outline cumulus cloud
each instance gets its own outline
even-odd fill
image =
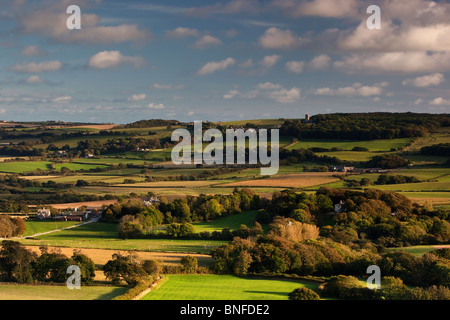
[[[268,55],[270,56],[266,56],[259,62],[261,66],[266,69],[269,69],[275,66],[277,62],[281,59],[281,55]]]
[[[218,38],[214,37],[210,35],[204,35],[193,44],[193,47],[198,49],[202,49],[210,46],[214,46],[221,45],[222,43],[222,41]]]
[[[36,75],[34,75],[29,77],[25,80],[25,83],[32,84],[37,84],[46,82],[47,81],[42,78]]]
[[[358,17],[359,8],[361,4],[358,0],[314,0],[310,1],[300,0],[274,0],[271,6],[282,10],[286,15],[295,17],[308,16],[314,16],[330,18],[341,18]]]
[[[373,74],[388,73],[415,73],[438,72],[446,71],[450,70],[450,52],[390,52],[386,53],[366,54],[353,54],[345,57],[340,60],[334,62],[333,65],[336,69],[341,70],[347,73],[369,73]]]
[[[313,70],[324,70],[328,68],[331,60],[331,59],[332,58],[325,54],[324,54],[317,56],[312,59],[309,64],[308,67]]]
[[[402,82],[403,86],[424,87],[437,86],[445,82],[445,78],[443,74],[441,73],[436,73],[428,75],[427,75],[411,79],[407,79]]]
[[[112,43],[135,42],[142,42],[153,38],[152,33],[144,29],[140,29],[137,25],[129,24],[123,24],[115,26],[108,26],[100,25],[100,17],[83,11],[81,18],[82,29],[72,33],[66,26],[67,18],[66,10],[69,4],[75,4],[67,1],[59,1],[57,2],[51,2],[44,5],[40,4],[35,6],[29,5],[27,11],[18,14],[18,21],[22,32],[26,34],[38,34],[49,38],[57,42],[68,43],[107,44]],[[88,2],[81,1],[85,8],[91,6]]]
[[[116,67],[125,64],[130,64],[135,67],[139,67],[145,65],[146,61],[141,57],[136,56],[136,57],[122,55],[119,51],[103,51],[96,54],[89,59],[88,64],[89,67],[97,69],[104,69]]]
[[[305,62],[301,61],[291,61],[287,63],[286,63],[285,67],[287,68],[285,69],[292,73],[299,74],[303,72],[305,64]]]
[[[279,84],[275,84],[270,82],[265,82],[267,83],[261,83],[257,85],[258,89],[266,90],[271,89],[279,89],[283,87]]]
[[[439,97],[434,99],[429,102],[430,105],[439,106],[450,106],[450,99],[445,99],[441,97]]]
[[[200,32],[196,29],[185,28],[183,27],[179,27],[173,30],[169,30],[165,32],[165,36],[169,38],[176,38],[178,39],[192,37],[196,37],[200,36]]]
[[[259,42],[260,46],[266,49],[282,49],[284,50],[291,49],[301,46],[302,42],[301,38],[296,35],[293,31],[289,30],[282,30],[276,27],[273,27],[266,30],[264,34],[259,38]]]
[[[45,53],[45,51],[41,49],[36,46],[32,45],[22,48],[21,55],[26,56],[37,56],[44,55]]]
[[[131,96],[126,100],[133,102],[145,100],[147,97],[147,95],[145,94],[136,94]]]
[[[294,88],[288,89],[282,89],[273,91],[269,93],[268,94],[268,98],[280,103],[293,103],[298,102],[301,98],[301,89],[293,87]]]
[[[214,73],[218,71],[224,70],[236,64],[236,61],[232,58],[230,57],[226,59],[218,62],[209,62],[205,64],[202,68],[197,71],[197,75],[208,75]]]
[[[150,103],[149,105],[148,103],[148,108],[158,110],[164,109],[166,108],[164,104],[160,104]]]
[[[328,96],[340,96],[353,97],[358,96],[363,97],[376,96],[380,95],[383,91],[383,87],[387,87],[387,83],[383,83],[372,86],[364,86],[360,83],[356,83],[351,86],[338,88],[339,89],[334,89],[326,87],[317,89],[314,92],[315,95]]]
[[[60,61],[54,60],[56,61],[49,61],[38,63],[31,63],[17,64],[11,67],[10,66],[10,70],[22,73],[39,73],[44,72],[57,71],[61,69],[63,65]]]

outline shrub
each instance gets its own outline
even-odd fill
[[[320,296],[317,293],[310,289],[308,288],[302,287],[296,289],[289,294],[289,300],[320,300]]]

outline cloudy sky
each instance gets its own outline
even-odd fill
[[[408,111],[437,113],[450,112],[450,4],[445,1],[411,0],[192,0],[61,0],[1,0],[0,5],[0,119],[21,121],[50,120],[123,123],[152,118],[211,121],[274,118],[303,118],[305,114],[344,112]],[[69,30],[66,25],[69,16],[66,12],[68,5],[78,5],[81,9],[81,30]],[[381,8],[381,30],[367,29],[367,7],[376,4]]]

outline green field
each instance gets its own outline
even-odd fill
[[[122,240],[118,238],[117,224],[99,223],[93,223],[67,230],[59,231],[49,234],[40,236],[36,238],[20,240],[23,244],[39,246],[41,245],[61,247],[86,248],[106,249],[129,250],[165,252],[209,253],[212,248],[217,247],[228,242],[224,241],[185,240],[171,239],[132,239]]]
[[[425,245],[423,246],[414,246],[408,247],[394,248],[390,248],[387,250],[394,251],[405,251],[413,254],[417,256],[421,256],[424,254],[438,249],[435,246],[431,245]]]
[[[227,275],[168,275],[161,285],[157,287],[143,298],[143,300],[287,300],[290,292],[299,287],[306,287],[316,291],[319,284],[313,283],[278,280],[269,280],[253,278],[243,278]]]
[[[224,228],[227,227],[232,230],[236,230],[243,224],[250,228],[254,226],[254,222],[256,218],[257,211],[246,212],[226,217],[217,219],[211,222],[194,223],[195,231],[198,233],[206,231],[211,232],[216,231],[220,231]]]
[[[4,162],[0,163],[0,172],[13,173],[23,173],[35,171],[39,169],[45,171],[49,170],[51,167],[52,162],[44,161],[24,161],[22,162]]]
[[[124,294],[129,289],[124,287],[98,286],[83,286],[78,290],[71,290],[64,286],[50,286],[18,285],[4,285],[0,284],[0,300],[110,300],[117,296]]]
[[[408,146],[414,140],[407,138],[401,139],[377,140],[364,141],[330,140],[306,139],[299,141],[293,145],[287,148],[291,150],[296,149],[323,148],[340,148],[346,151],[350,151],[355,147],[364,147],[368,148],[371,152],[385,152],[402,147]]]
[[[79,224],[79,222],[71,221],[36,221],[26,221],[26,230],[23,236],[28,236],[40,233],[44,233],[50,231],[69,227],[75,225]]]

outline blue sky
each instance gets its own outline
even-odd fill
[[[450,93],[447,82],[450,64],[450,5],[444,1],[410,0],[229,0],[225,1],[203,0],[164,1],[70,0],[3,0],[0,5],[0,119],[21,121],[40,120],[128,123],[136,120],[153,118],[212,121],[272,118],[302,118],[306,114],[349,112],[405,111],[439,113],[450,112]],[[82,30],[68,30],[66,7],[77,4],[81,9]],[[369,30],[366,25],[368,6],[373,4],[381,7],[381,30]]]

